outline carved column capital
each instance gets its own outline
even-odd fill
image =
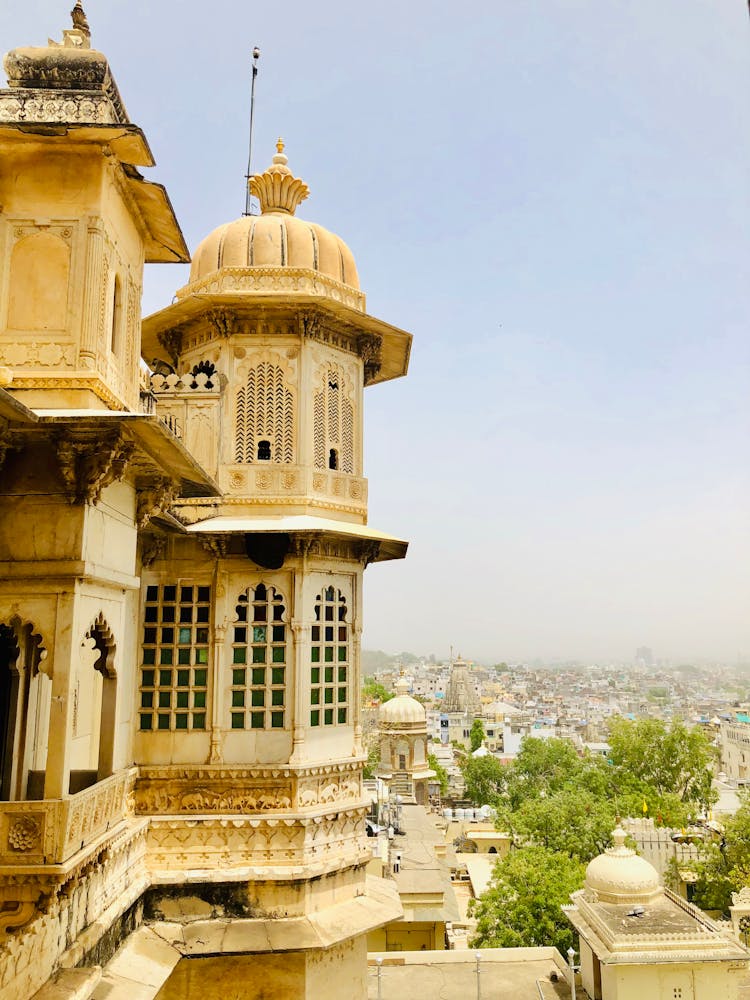
[[[101,435],[79,435],[70,430],[64,430],[58,435],[55,443],[62,478],[71,495],[71,502],[96,504],[107,486],[122,479],[135,449],[134,443],[119,430]]]

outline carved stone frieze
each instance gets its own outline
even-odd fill
[[[95,437],[88,435],[79,435],[73,431],[65,430],[58,435],[56,442],[58,460],[63,481],[71,495],[71,502],[84,503],[97,503],[106,487],[122,479],[134,452],[135,445],[119,430]]]
[[[75,345],[52,342],[15,342],[0,345],[0,362],[13,368],[32,367],[43,367],[57,368],[61,367],[74,368],[76,361],[76,350]]]
[[[103,94],[87,93],[81,94],[74,91],[58,91],[52,92],[40,90],[18,91],[0,93],[0,121],[8,122],[117,124],[117,115],[109,98]]]

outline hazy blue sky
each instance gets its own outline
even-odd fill
[[[410,377],[367,391],[367,460],[373,525],[412,540],[407,561],[368,570],[365,646],[446,654],[451,643],[469,657],[507,659],[554,656],[629,659],[641,643],[670,658],[750,656],[750,255],[750,30],[746,0],[498,0],[453,4],[424,0],[379,3],[91,0],[86,5],[96,45],[108,54],[132,119],[145,129],[159,164],[149,175],[167,185],[190,245],[243,210],[251,47],[260,45],[255,168],[267,166],[277,134],[285,137],[291,166],[312,188],[301,214],[340,233],[354,250],[370,312],[415,333]],[[4,0],[0,11],[2,49],[59,36],[73,0]],[[162,307],[186,278],[183,268],[149,267],[145,312]]]

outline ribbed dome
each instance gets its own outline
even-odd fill
[[[378,717],[379,725],[394,728],[405,726],[412,728],[418,725],[426,728],[426,712],[424,706],[406,693],[408,689],[408,683],[402,676],[396,684],[397,696],[381,705]]]
[[[596,892],[600,901],[615,903],[647,903],[663,892],[658,872],[650,863],[625,846],[626,832],[619,826],[613,833],[614,847],[610,848],[590,862],[586,869],[585,886],[587,890]]]
[[[359,283],[354,257],[344,241],[320,225],[295,218],[294,211],[309,192],[306,183],[293,176],[287,165],[287,158],[283,153],[283,143],[279,140],[273,162],[263,174],[253,176],[250,181],[251,192],[258,197],[261,207],[261,216],[246,216],[217,228],[199,244],[193,256],[190,278],[191,284],[223,268],[280,267],[315,271],[358,290]]]

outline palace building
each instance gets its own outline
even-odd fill
[[[367,313],[353,255],[339,236],[295,214],[310,191],[289,167],[281,141],[268,169],[250,180],[261,211],[217,227],[194,251],[189,282],[162,311],[141,320],[143,264],[189,261],[190,256],[166,191],[142,174],[155,164],[146,137],[129,118],[106,57],[92,47],[89,26],[79,0],[60,44],[12,50],[4,60],[9,85],[0,95],[0,996],[8,1000],[42,997],[224,996],[227,983],[276,981],[283,997],[366,996],[366,934],[402,914],[394,885],[367,875],[360,693],[363,572],[371,563],[404,558],[407,544],[368,525],[363,448],[363,392],[407,372],[411,335]]]

